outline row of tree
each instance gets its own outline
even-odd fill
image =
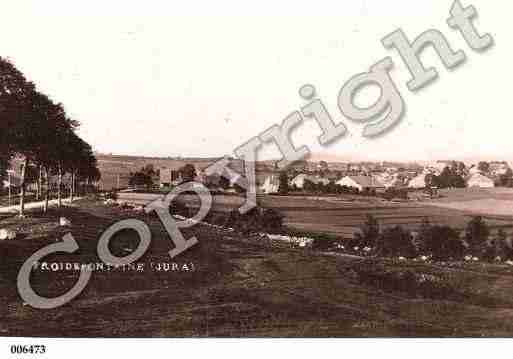
[[[20,215],[24,215],[24,210],[28,168],[35,165],[39,170],[39,184],[45,184],[45,211],[48,206],[49,191],[51,179],[56,177],[58,202],[61,206],[62,196],[61,192],[63,176],[68,173],[70,180],[71,197],[78,182],[99,181],[100,173],[91,146],[79,137],[76,132],[79,126],[78,122],[73,120],[68,117],[62,104],[53,102],[48,96],[38,91],[33,83],[27,80],[23,74],[8,60],[0,57],[0,177],[4,179],[11,160],[16,156],[22,158],[22,164],[20,180]]]
[[[511,241],[503,230],[499,229],[496,235],[492,235],[487,223],[479,215],[473,218],[467,223],[465,230],[461,232],[449,226],[431,224],[428,219],[424,219],[418,231],[412,232],[400,226],[386,228],[382,230],[376,218],[369,214],[366,220],[350,241],[349,246],[362,248],[367,247],[372,248],[376,254],[386,257],[395,256],[414,257],[421,254],[433,256],[435,260],[461,259],[464,255],[469,253],[480,258],[490,260],[500,257],[504,260],[513,258],[513,249]]]

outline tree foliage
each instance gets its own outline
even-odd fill
[[[181,177],[182,177],[182,181],[183,183],[188,182],[193,182],[197,175],[196,168],[191,164],[185,164],[185,165],[181,167],[178,171]]]
[[[485,244],[489,237],[490,231],[488,226],[481,216],[476,216],[471,219],[468,223],[465,230],[465,239],[469,245],[477,250],[481,246]]]
[[[462,174],[459,168],[455,166],[450,166],[452,167],[447,166],[443,170],[441,174],[437,176],[435,175],[430,176],[430,179],[426,178],[426,182],[433,186],[440,188],[462,188],[466,187],[466,184]]]
[[[0,177],[4,175],[11,159],[15,156],[23,158],[24,168],[22,172],[21,185],[20,214],[23,214],[26,181],[30,176],[30,169],[34,167],[44,169],[46,173],[69,173],[74,176],[79,173],[82,180],[98,180],[100,175],[91,147],[76,134],[79,123],[68,118],[62,105],[54,103],[48,96],[38,91],[33,83],[27,80],[23,74],[9,61],[0,57]]]
[[[279,176],[279,181],[278,192],[282,194],[287,194],[290,190],[289,185],[289,181],[287,173],[288,172],[282,171]]]

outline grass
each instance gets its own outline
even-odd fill
[[[433,264],[326,256],[316,252],[277,247],[252,236],[200,225],[184,230],[185,237],[196,236],[200,243],[172,261],[168,255],[172,245],[158,218],[145,215],[135,215],[149,225],[153,236],[149,250],[139,261],[146,264],[166,262],[194,263],[195,271],[95,272],[85,291],[73,301],[62,307],[48,311],[36,310],[23,305],[16,291],[17,272],[23,261],[40,248],[54,242],[70,229],[81,249],[75,254],[56,254],[47,261],[97,262],[96,245],[101,232],[117,219],[133,217],[133,213],[83,200],[76,203],[81,207],[67,207],[58,212],[55,208],[46,215],[34,213],[22,221],[14,217],[4,218],[0,223],[2,227],[17,228],[22,235],[16,241],[0,242],[0,335],[5,336],[121,337],[264,337],[428,336],[511,336],[513,332],[513,269],[500,264],[462,263],[449,267]],[[56,296],[75,284],[76,275],[67,272],[38,272],[32,279],[34,287],[41,295]],[[125,232],[112,244],[114,252],[135,244],[137,239]],[[57,219],[62,214],[71,220],[73,226],[68,230],[57,226]],[[427,278],[428,284],[421,281],[422,276]]]

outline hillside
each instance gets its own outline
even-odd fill
[[[0,242],[0,255],[5,259],[0,265],[0,289],[4,294],[0,300],[0,333],[5,336],[120,337],[204,337],[277,336],[281,337],[410,336],[511,336],[513,332],[513,270],[509,266],[480,263],[421,263],[331,255],[304,249],[294,249],[253,236],[245,236],[232,231],[199,225],[184,231],[187,237],[196,235],[200,243],[173,261],[168,256],[170,242],[157,218],[138,215],[89,201],[81,201],[80,207],[66,208],[62,213],[52,212],[45,217],[35,214],[22,223],[14,217],[2,219],[2,227],[16,228],[21,235],[16,241]],[[46,259],[51,262],[97,262],[95,250],[98,235],[114,220],[136,216],[147,222],[152,230],[153,238],[149,251],[139,262],[146,264],[145,271],[95,271],[85,291],[77,298],[63,307],[51,310],[37,310],[23,304],[16,291],[16,274],[22,262],[38,249],[53,242],[67,231],[57,226],[56,219],[64,213],[72,222],[71,232],[80,245],[80,251],[72,255],[57,254]],[[72,286],[77,277],[76,272],[36,272],[31,282],[41,295],[56,296]],[[118,255],[135,250],[136,238],[125,232],[114,241],[112,251]],[[188,266],[189,270],[159,271],[151,270],[151,265],[171,262]]]

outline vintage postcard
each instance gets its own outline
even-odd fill
[[[47,338],[77,340],[108,338],[114,347],[117,339],[137,338],[298,339],[327,338],[510,338],[513,334],[513,152],[509,105],[512,56],[510,2],[475,0],[439,0],[421,3],[403,0],[216,2],[69,2],[49,0],[3,3],[0,21],[0,251],[0,358],[62,357]],[[79,356],[101,348],[84,341]],[[116,348],[116,354],[129,358],[138,349]],[[146,353],[156,356],[155,347],[148,346]]]

